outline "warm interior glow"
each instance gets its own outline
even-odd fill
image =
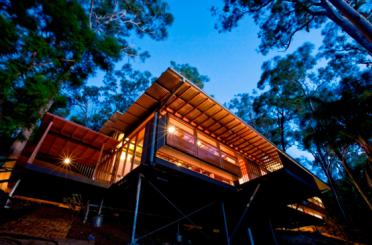
[[[120,160],[124,160],[126,155],[126,154],[127,153],[123,152],[120,157]]]
[[[64,159],[63,162],[66,166],[67,165],[71,164],[71,159],[67,157],[67,158]]]
[[[168,133],[172,134],[175,133],[176,129],[175,126],[171,125],[169,125],[167,129]]]

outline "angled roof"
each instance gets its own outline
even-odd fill
[[[275,167],[282,164],[278,153],[280,150],[272,143],[252,127],[231,112],[212,98],[191,82],[171,68],[168,68],[139,98],[125,113],[116,112],[101,128],[100,132],[107,134],[117,130],[128,133],[136,127],[150,115],[157,110],[165,111],[189,123],[200,130],[241,153],[248,159],[262,165]]]
[[[43,142],[39,151],[41,154],[52,157],[57,157],[70,156],[79,162],[88,165],[95,165],[99,157],[100,151],[102,147],[104,152],[111,151],[119,142],[116,140],[103,134],[90,129],[47,112],[43,118],[41,127],[45,130],[51,121],[53,123],[51,126],[49,131]]]

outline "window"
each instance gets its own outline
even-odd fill
[[[135,134],[124,140],[124,144],[122,148],[122,152],[120,156],[119,161],[117,172],[118,178],[122,177],[126,175],[131,171],[140,165],[142,156],[143,149],[143,145],[145,132],[145,128],[143,128],[140,130]]]
[[[169,118],[169,121],[167,127],[167,142],[172,145],[190,154],[195,154],[195,145],[194,132],[193,128],[190,127],[171,118]]]
[[[237,172],[236,168],[240,169],[237,159],[237,155],[235,151],[228,147],[221,144],[216,140],[210,137],[190,126],[172,117],[168,117],[168,123],[166,132],[167,134],[167,144],[182,151],[207,162],[211,164],[227,170]]]

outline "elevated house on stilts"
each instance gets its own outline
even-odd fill
[[[176,242],[189,244],[276,244],[275,230],[287,227],[291,228],[311,224],[321,224],[324,216],[324,208],[319,197],[320,193],[328,188],[324,183],[279,149],[263,136],[178,73],[168,68],[139,98],[125,113],[116,112],[102,127],[99,133],[51,114],[45,114],[36,142],[27,146],[18,162],[12,178],[19,183],[12,197],[44,200],[60,204],[64,197],[77,193],[86,201],[103,205],[100,209],[101,214],[116,212],[129,226],[131,244],[155,244],[163,242]],[[92,214],[86,212],[86,219]]]

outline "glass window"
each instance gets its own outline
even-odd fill
[[[195,143],[194,132],[193,128],[187,126],[171,118],[169,118],[169,122],[167,126],[167,140],[168,144],[169,144],[180,149],[181,150],[186,152],[190,154],[195,154]]]
[[[133,169],[139,166],[141,162],[142,152],[143,152],[143,148],[144,136],[145,130],[144,128],[138,133],[135,150],[135,155],[133,163]]]
[[[172,124],[170,125],[168,125],[168,130],[170,127],[172,125],[179,129],[181,129],[189,134],[193,135],[194,133],[194,132],[193,128],[170,117],[169,120],[169,124]]]
[[[120,156],[117,173],[119,178],[124,176],[126,175],[132,170],[140,165],[142,156],[143,149],[143,145],[145,133],[145,128],[142,128],[142,129],[138,131],[139,132],[124,141],[125,143],[122,149],[122,152]]]
[[[219,167],[228,169],[234,167],[230,165],[239,166],[238,160],[236,152],[232,149],[226,146],[221,144],[215,139],[193,128],[193,127],[183,123],[174,118],[169,117],[167,128],[167,144],[176,148],[182,151],[214,165]]]
[[[199,132],[197,134],[198,140],[204,141],[205,142],[212,146],[217,147],[217,143],[216,140],[213,139]]]

